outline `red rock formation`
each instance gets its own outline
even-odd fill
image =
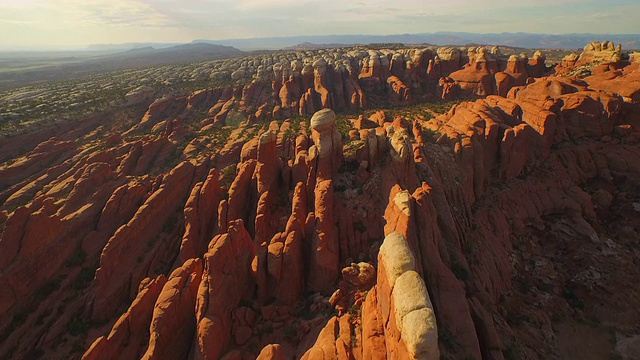
[[[376,53],[372,53],[370,57],[363,60],[363,64],[361,72],[359,76],[360,79],[365,78],[371,78],[386,79],[389,75],[389,68],[384,66],[390,64],[387,58]]]
[[[292,106],[292,102],[300,96],[299,82],[295,81],[294,77],[292,76],[287,80],[285,81],[282,87],[279,92],[279,97],[281,101],[281,106],[284,108],[288,108]]]
[[[123,134],[127,135],[137,130],[149,129],[167,118],[173,119],[181,111],[187,106],[187,97],[176,97],[167,96],[156,100],[151,104],[138,125],[133,127]]]
[[[204,102],[211,98],[215,91],[211,90],[207,90],[203,89],[201,90],[197,90],[187,97],[187,107],[188,109],[199,106],[200,105]]]
[[[366,359],[378,360],[387,359],[386,344],[384,333],[384,326],[378,302],[377,287],[374,287],[368,294],[362,308],[362,320],[363,358]]]
[[[347,103],[350,110],[364,109],[367,105],[366,97],[355,77],[356,76],[352,68],[342,73],[345,90],[346,103]]]
[[[626,103],[636,103],[640,102],[640,61],[636,61],[620,70],[608,71],[599,74],[595,74],[584,79],[589,84],[589,88],[599,91],[604,91],[610,94],[616,94],[621,96]]]
[[[437,92],[442,100],[448,101],[457,98],[460,87],[455,82],[452,78],[446,77],[442,77],[438,83]]]
[[[150,104],[148,109],[140,123],[142,124],[151,123],[155,124],[160,120],[156,119],[169,107],[173,99],[165,97],[160,99],[155,100],[152,104]]]
[[[183,162],[174,168],[164,179],[159,189],[151,195],[128,223],[119,229],[109,240],[102,253],[100,260],[100,268],[96,271],[94,300],[92,315],[92,319],[107,319],[113,315],[119,306],[130,298],[132,291],[131,286],[146,277],[149,267],[161,260],[158,256],[169,243],[157,242],[160,232],[164,233],[167,242],[171,242],[171,235],[166,233],[173,231],[177,221],[171,218],[172,214],[180,207],[187,194],[193,178],[195,166],[188,162]],[[123,276],[122,269],[126,269],[128,276]],[[149,248],[155,250],[149,254]],[[135,243],[130,239],[136,239]]]
[[[561,128],[565,128],[569,137],[576,139],[585,136],[593,136],[600,137],[604,135],[611,134],[614,126],[620,118],[622,109],[622,103],[616,98],[605,94],[601,94],[593,92],[578,92],[560,96],[556,98],[562,105],[560,113]]]
[[[404,76],[405,66],[404,58],[402,54],[398,53],[397,53],[392,56],[392,57],[389,70],[392,75],[398,77]]]
[[[284,360],[284,359],[281,348],[279,344],[269,344],[262,349],[256,360]]]
[[[333,185],[331,180],[322,180],[317,183],[315,191],[315,207],[314,211],[315,219],[311,236],[311,250],[309,268],[308,289],[315,292],[327,292],[332,288],[337,278],[339,271],[339,248],[334,219],[333,208],[333,200],[334,192]]]
[[[449,76],[452,73],[460,69],[463,65],[461,53],[458,49],[450,47],[446,47],[442,48],[437,48],[437,55],[434,59],[434,62],[430,64],[430,69],[428,69],[429,74],[434,74],[436,78],[445,77]]]
[[[313,63],[314,73],[314,84],[315,92],[320,95],[320,107],[315,110],[319,110],[323,108],[330,108],[334,106],[333,100],[333,96],[331,96],[327,87],[328,86],[326,72],[327,74],[327,62],[323,59],[318,59]]]
[[[218,359],[224,354],[231,341],[231,310],[238,306],[239,302],[250,295],[252,284],[250,273],[250,263],[253,256],[253,243],[243,224],[242,220],[234,220],[229,223],[228,233],[216,236],[209,245],[209,249],[204,258],[204,265],[203,278],[198,291],[196,306],[197,332],[195,355],[197,359]]]
[[[621,58],[621,45],[615,46],[614,42],[605,41],[601,43],[598,40],[585,46],[576,64],[577,66],[597,62],[618,62]]]
[[[23,180],[30,176],[45,170],[55,164],[59,164],[60,158],[68,157],[76,148],[75,143],[68,141],[60,141],[56,138],[52,138],[40,144],[34,149],[28,153],[21,159],[9,165],[2,165],[0,168],[0,189],[4,190],[8,186]]]
[[[393,103],[398,104],[405,105],[412,104],[411,90],[403,83],[401,79],[395,76],[391,76],[387,79],[387,83],[392,93],[391,99]]]
[[[95,228],[101,212],[110,195],[122,182],[113,179],[114,174],[107,163],[99,162],[87,163],[88,156],[79,156],[77,164],[45,187],[27,206],[18,208],[6,219],[0,239],[0,264],[2,271],[0,282],[7,291],[0,293],[0,313],[10,318],[29,308],[37,308],[40,301],[35,301],[37,293],[50,293],[60,286],[62,279],[59,274],[67,267],[79,267],[78,261],[70,261],[79,255],[86,256],[81,249],[82,240]],[[20,333],[16,332],[14,337],[4,344],[16,348]],[[47,263],[46,267],[34,266],[38,263]],[[75,277],[80,268],[70,273]],[[64,199],[63,195],[67,197],[68,202],[55,200]],[[91,160],[101,160],[98,155]],[[25,273],[29,274],[28,279],[23,278]],[[54,250],[57,256],[50,257]]]
[[[173,271],[159,295],[154,307],[149,331],[150,335],[148,348],[141,359],[149,360],[153,359],[186,358],[190,350],[196,323],[194,307],[202,274],[202,262],[198,259],[192,259],[187,261],[180,267]]]
[[[302,235],[296,231],[292,231],[284,238],[277,233],[268,248],[268,272],[273,278],[274,285],[273,296],[285,304],[294,305],[300,298],[304,287],[304,280],[302,275],[304,271]]]
[[[248,209],[246,206],[249,202],[251,194],[252,176],[256,167],[256,160],[250,160],[239,165],[237,175],[229,189],[229,195],[227,215],[227,221],[230,221],[238,219],[247,220],[248,216]]]
[[[529,76],[525,65],[525,59],[512,55],[507,62],[507,66],[504,72],[499,72],[495,74],[496,84],[496,93],[502,97],[506,97],[510,89],[515,86],[521,86],[525,85],[526,81]]]
[[[533,57],[531,57],[526,65],[527,73],[532,77],[537,78],[542,77],[546,75],[548,71],[545,63],[546,59],[545,55],[540,51],[536,51]]]
[[[301,358],[303,360],[328,359],[353,359],[352,352],[352,328],[350,316],[348,314],[339,318],[333,317],[329,320],[324,328],[320,332],[315,343]]]
[[[146,341],[145,334],[151,322],[155,302],[162,291],[163,287],[167,281],[164,276],[160,276],[153,280],[146,278],[140,285],[140,289],[136,298],[128,309],[116,322],[108,335],[99,337],[89,348],[82,357],[83,360],[137,359],[142,350],[141,347]]]
[[[422,278],[415,272],[416,266],[413,254],[403,235],[395,232],[386,237],[380,249],[378,264],[378,298],[384,329],[387,357],[393,359],[438,359],[439,355],[437,329],[432,305]]]
[[[183,263],[189,259],[198,257],[205,253],[209,240],[216,231],[217,220],[218,216],[217,212],[221,194],[218,182],[219,173],[213,168],[209,173],[204,183],[197,183],[193,188],[185,206],[184,212],[185,220],[185,231],[180,248],[180,253],[178,259],[178,263]]]
[[[408,188],[412,188],[417,187],[415,173],[415,163],[412,156],[413,151],[411,145],[408,131],[403,128],[401,128],[392,134],[390,141],[391,169],[401,187]]]
[[[115,232],[118,228],[127,222],[137,212],[139,204],[143,203],[149,195],[149,190],[150,184],[136,180],[133,180],[129,183],[121,186],[116,189],[106,203],[103,209],[95,231],[88,234],[82,241],[82,249],[91,257],[98,257],[108,240]]]
[[[318,111],[311,119],[311,127],[312,133],[311,138],[314,142],[314,146],[310,152],[312,158],[317,157],[317,175],[318,181],[325,179],[331,179],[341,165],[343,157],[341,135],[336,129],[336,117],[334,112],[329,109]]]
[[[469,307],[464,299],[465,290],[450,268],[455,266],[452,262],[448,267],[443,259],[451,259],[454,255],[443,249],[439,245],[446,237],[452,235],[446,232],[446,227],[442,230],[438,228],[427,229],[418,227],[419,253],[425,280],[429,287],[432,299],[439,312],[437,315],[441,325],[448,329],[455,329],[457,340],[467,352],[478,354],[479,350],[479,341]],[[422,187],[417,189],[411,197],[416,201],[414,222],[419,224],[426,221],[431,222],[439,221],[438,217],[446,217],[438,214],[445,214],[450,211],[446,206],[442,209],[436,208],[437,193],[427,185],[423,183]],[[458,266],[466,260],[461,257],[455,261]]]
[[[275,131],[271,130],[264,133],[260,137],[257,153],[257,163],[254,175],[256,179],[258,193],[264,193],[265,191],[274,190],[277,186],[280,165],[278,163],[278,157],[276,152],[277,136]]]
[[[461,91],[460,95],[464,97],[468,97],[485,96],[495,94],[495,87],[493,77],[489,69],[485,58],[480,57],[476,59],[474,63],[463,69],[454,72],[449,75],[460,87]]]

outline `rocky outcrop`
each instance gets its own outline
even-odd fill
[[[395,76],[390,76],[392,77],[387,78],[387,83],[392,92],[391,101],[396,104],[403,105],[407,105],[412,103],[412,98],[410,89],[403,83],[401,79]]]
[[[427,290],[421,277],[415,270],[416,266],[415,258],[404,236],[398,233],[392,233],[386,237],[380,248],[378,263],[378,298],[382,319],[385,324],[384,331],[388,359],[439,359],[440,355],[438,347],[438,333],[435,316]]]
[[[139,292],[129,308],[116,322],[108,335],[99,337],[89,348],[82,357],[83,360],[94,360],[103,359],[107,360],[116,359],[137,359],[142,350],[141,347],[146,341],[145,334],[149,327],[154,309],[154,304],[162,291],[163,287],[167,281],[164,276],[161,276],[153,280],[147,278],[141,283]]]
[[[502,97],[506,97],[510,89],[515,86],[524,86],[529,75],[528,75],[526,59],[521,58],[513,54],[508,60],[506,69],[502,72],[498,72],[495,76],[496,82],[496,93]]]
[[[308,289],[314,292],[329,292],[337,278],[339,271],[339,244],[335,226],[335,221],[333,211],[333,204],[334,190],[332,180],[322,180],[317,183],[314,194],[315,201],[313,229],[311,236],[311,249],[309,267]]]
[[[432,63],[430,63],[428,72],[436,72],[436,76],[441,77],[446,77],[453,72],[458,70],[464,65],[462,55],[459,49],[451,47],[443,47],[437,49],[437,55]]]
[[[615,46],[614,42],[606,41],[602,42],[596,41],[586,45],[576,63],[577,66],[597,62],[615,62],[620,61],[622,56],[621,45]]]
[[[46,190],[42,190],[33,201],[11,213],[6,220],[0,240],[0,267],[2,271],[0,281],[7,290],[0,295],[0,313],[5,314],[10,311],[20,311],[26,306],[35,306],[20,300],[37,292],[48,284],[57,284],[56,274],[64,268],[69,259],[79,254],[83,238],[90,234],[112,191],[122,183],[114,179],[115,175],[107,163],[97,162],[87,164],[85,158],[77,164],[75,169],[70,169],[57,180],[48,185]],[[55,202],[61,197],[61,192],[66,193],[66,201]],[[21,276],[26,270],[30,275],[26,281]],[[43,262],[49,264],[45,268],[34,265]],[[58,254],[55,258],[51,258],[52,250]]]
[[[198,290],[196,306],[197,333],[195,355],[196,359],[220,359],[231,342],[231,329],[232,325],[231,310],[238,306],[241,300],[249,298],[253,284],[250,272],[250,264],[253,257],[253,243],[243,224],[242,220],[234,220],[229,223],[228,233],[216,236],[209,245],[209,249],[204,258],[203,278]]]
[[[174,114],[176,115],[187,106],[188,101],[186,97],[173,97],[167,96],[156,100],[151,104],[141,120],[140,120],[139,124],[128,131],[129,133],[137,130],[150,129],[160,122],[169,118],[169,120],[175,118]]]
[[[625,105],[629,112],[634,107],[629,104],[636,104],[640,102],[640,61],[636,61],[621,69],[616,66],[608,65],[604,65],[596,71],[590,76],[583,79],[589,84],[589,88],[598,91],[603,91],[609,94],[620,96],[625,103],[630,105]],[[627,116],[627,121],[633,121],[633,115]]]
[[[362,338],[363,342],[362,346],[363,350],[361,355],[366,359],[378,360],[387,359],[387,351],[386,340],[384,332],[384,324],[383,319],[378,301],[377,287],[373,287],[367,296],[362,308]]]
[[[166,252],[170,252],[177,239],[174,239],[178,223],[175,213],[181,206],[189,190],[194,174],[195,166],[189,162],[182,162],[163,178],[162,185],[145,202],[128,223],[120,228],[109,240],[104,249],[100,258],[100,267],[96,270],[94,300],[92,315],[93,319],[107,319],[112,316],[119,306],[127,301],[131,296],[132,292],[140,281],[163,262],[168,261],[161,255]],[[126,277],[122,272],[126,270]]]
[[[222,191],[219,187],[218,180],[219,175],[216,169],[212,169],[203,183],[197,183],[193,188],[185,206],[184,212],[185,220],[185,231],[180,248],[180,253],[178,259],[178,263],[183,263],[189,259],[198,257],[205,253],[209,241],[216,230],[218,215],[217,213]]]
[[[278,184],[277,184],[280,166],[278,162],[278,157],[276,152],[277,140],[277,135],[275,130],[270,130],[261,135],[259,139],[259,144],[257,148],[257,163],[254,175],[256,179],[257,189],[258,193],[262,194],[266,191],[275,190]]]
[[[256,360],[284,360],[284,356],[283,356],[281,348],[279,344],[269,344],[262,349]]]
[[[76,148],[75,143],[68,141],[61,141],[55,138],[52,138],[47,141],[41,143],[19,160],[7,165],[3,164],[0,168],[0,190],[3,190],[10,185],[17,183],[54,165],[59,164],[60,160],[70,155]]]
[[[196,324],[195,311],[195,304],[202,275],[202,262],[198,259],[192,259],[187,261],[180,267],[173,271],[159,295],[153,310],[153,314],[149,330],[149,345],[142,358],[146,360],[176,358],[186,358],[190,351]]]
[[[347,359],[352,358],[352,343],[352,332],[353,332],[350,315],[347,314],[339,318],[333,317],[327,322],[318,335],[315,344],[299,358],[303,360],[324,359]]]
[[[341,136],[336,127],[336,115],[331,109],[326,109],[315,113],[310,122],[312,131],[311,138],[314,144],[309,151],[312,160],[317,159],[316,167],[317,171],[316,176],[319,182],[326,179],[331,179],[341,165],[343,156]]]
[[[252,187],[252,176],[256,167],[256,160],[249,160],[239,165],[236,177],[229,188],[229,197],[227,209],[226,219],[222,218],[220,226],[224,226],[227,221],[235,220],[237,219],[248,220],[249,210],[245,205],[248,204],[252,194],[251,191]]]
[[[450,74],[449,77],[455,81],[460,88],[460,96],[466,97],[485,96],[495,94],[495,89],[494,80],[489,68],[487,60],[483,53],[480,53],[475,59],[475,61],[464,69],[456,71]]]
[[[549,71],[546,65],[546,58],[544,54],[540,51],[536,51],[533,57],[529,58],[528,62],[526,65],[526,69],[529,76],[536,78],[542,77],[546,75]]]

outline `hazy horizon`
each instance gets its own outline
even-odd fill
[[[586,33],[609,34],[635,34],[639,32],[635,18],[640,11],[640,4],[633,0],[595,1],[567,0],[539,0],[532,4],[521,4],[503,0],[493,0],[482,3],[474,0],[453,0],[443,4],[430,0],[400,0],[390,4],[380,0],[356,1],[274,0],[270,1],[250,0],[196,0],[190,1],[148,0],[4,0],[0,4],[0,33],[9,34],[0,38],[0,50],[10,51],[82,49],[95,44],[151,43],[188,43],[195,39],[220,40],[272,37],[343,35],[394,35],[444,32],[566,34]]]

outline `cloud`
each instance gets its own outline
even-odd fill
[[[6,14],[10,14],[12,18],[30,18],[31,23],[39,23],[44,27],[54,24],[62,26],[80,26],[88,24],[105,25],[154,27],[167,25],[170,19],[168,15],[155,9],[151,1],[137,0],[52,0],[48,1],[38,0],[9,0],[9,2],[0,3],[0,12]]]
[[[64,0],[61,4],[63,8],[69,9],[69,13],[76,18],[78,22],[89,24],[140,27],[156,27],[165,26],[170,23],[169,18],[167,15],[157,11],[150,3],[138,0],[118,0],[114,1],[104,0]]]
[[[32,25],[37,23],[37,21],[31,20],[12,19],[6,18],[0,18],[0,23],[10,24],[17,25]]]

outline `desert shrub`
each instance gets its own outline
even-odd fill
[[[506,360],[517,360],[522,359],[522,351],[521,347],[518,343],[512,342],[503,350],[503,355]]]
[[[96,269],[88,267],[83,267],[78,275],[74,280],[72,286],[76,290],[81,290],[87,288],[93,279]]]
[[[460,347],[460,346],[455,339],[454,335],[448,330],[443,327],[439,327],[438,332],[438,338],[440,343],[447,349],[451,351],[457,351]]]
[[[74,267],[82,265],[82,264],[86,258],[86,254],[83,249],[80,248],[68,259],[66,265],[69,267]]]
[[[461,264],[455,259],[453,259],[451,265],[451,270],[454,274],[458,280],[465,281],[469,279],[470,275],[469,276],[469,271]]]

